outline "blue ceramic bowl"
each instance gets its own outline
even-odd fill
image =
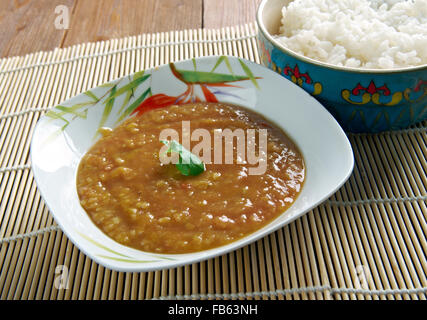
[[[378,132],[404,128],[427,119],[427,65],[389,70],[363,69],[336,66],[311,59],[289,50],[274,39],[272,35],[277,34],[281,23],[281,8],[292,0],[262,0],[257,12],[258,34],[258,48],[262,63],[304,89],[325,106],[347,132]]]

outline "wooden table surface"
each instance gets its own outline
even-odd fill
[[[256,9],[261,0],[0,0],[0,57],[22,55],[33,52],[51,50],[57,47],[66,47],[85,42],[92,42],[141,34],[177,30],[205,28],[218,28],[242,24],[255,21]]]

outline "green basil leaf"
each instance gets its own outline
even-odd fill
[[[202,160],[185,148],[175,140],[167,141],[162,139],[161,142],[168,146],[167,152],[174,152],[178,153],[179,157],[179,163],[175,164],[177,168],[183,175],[188,176],[195,176],[200,174],[205,171],[205,166]]]

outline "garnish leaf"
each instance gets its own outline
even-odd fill
[[[200,174],[205,171],[205,166],[203,162],[195,155],[185,148],[175,140],[168,141],[166,140],[161,140],[162,143],[168,146],[168,150],[165,152],[174,152],[178,153],[179,157],[179,162],[175,164],[177,168],[183,175],[188,176],[195,176]]]

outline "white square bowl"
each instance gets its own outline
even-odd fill
[[[350,177],[354,162],[351,146],[343,130],[323,106],[302,89],[274,72],[260,65],[236,57],[213,56],[183,61],[136,73],[108,83],[76,96],[55,107],[39,120],[32,139],[31,148],[31,165],[38,186],[42,196],[59,226],[72,242],[83,252],[98,263],[110,269],[129,272],[140,272],[175,267],[196,262],[221,255],[246,245],[280,228],[303,215],[333,194]],[[158,254],[137,250],[118,243],[103,233],[91,220],[80,204],[76,188],[76,175],[81,158],[96,140],[96,133],[100,126],[113,127],[131,115],[132,111],[149,97],[162,94],[175,98],[185,91],[191,85],[195,95],[202,100],[212,100],[212,96],[204,93],[200,86],[205,86],[217,101],[240,105],[260,113],[280,127],[296,144],[302,153],[306,167],[306,177],[302,191],[292,206],[271,222],[257,231],[235,242],[219,247],[199,252],[183,254]],[[220,82],[234,86],[218,86]],[[134,95],[127,94],[129,87]]]

